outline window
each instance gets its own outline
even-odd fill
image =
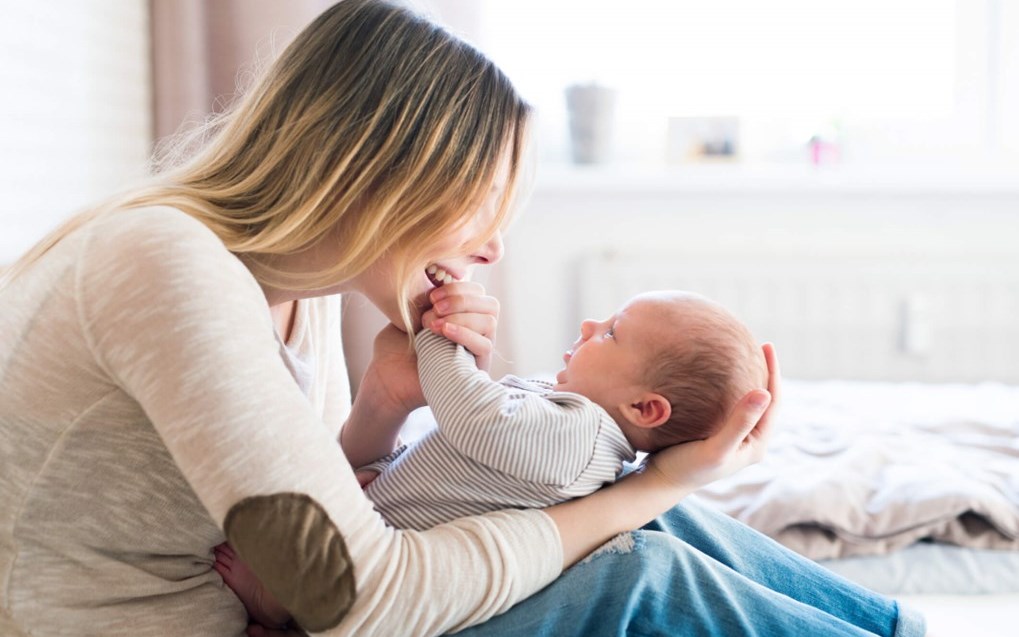
[[[906,155],[917,160],[979,158],[1019,149],[1016,126],[1006,114],[1017,111],[1019,98],[1013,77],[1019,69],[1019,10],[1014,3],[992,0],[635,0],[624,3],[602,0],[483,0],[474,41],[503,67],[541,114],[539,130],[542,157],[563,162],[569,154],[564,88],[572,84],[595,82],[618,90],[613,136],[615,161],[661,164],[667,153],[667,130],[669,117],[737,117],[741,157],[753,161],[805,161],[807,140],[816,135],[834,138],[842,145],[846,162],[894,162]],[[441,15],[453,2],[435,2]]]
[[[0,266],[14,260],[50,229],[77,210],[108,195],[124,185],[127,180],[145,175],[151,143],[151,96],[147,1],[23,2],[0,0],[3,11],[0,26],[0,82],[5,87],[0,107],[0,187]]]

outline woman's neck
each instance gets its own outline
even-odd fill
[[[296,314],[296,300],[289,300],[274,305],[270,305],[269,310],[277,332],[285,343],[289,341],[292,335]]]

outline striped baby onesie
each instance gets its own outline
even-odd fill
[[[607,411],[579,394],[554,391],[549,383],[508,376],[497,382],[477,368],[472,354],[447,339],[424,330],[414,339],[422,388],[438,426],[419,441],[361,469],[382,471],[365,491],[385,520],[395,527],[422,530],[464,516],[510,508],[539,508],[588,494],[615,480],[625,462],[633,462],[637,453]]]

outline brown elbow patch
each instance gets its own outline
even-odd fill
[[[232,506],[224,521],[224,531],[229,542],[265,586],[305,630],[317,632],[334,627],[343,619],[355,600],[356,588],[353,566],[343,537],[321,506],[306,494],[281,493],[247,498]]]

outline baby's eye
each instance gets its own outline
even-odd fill
[[[614,325],[613,325],[605,332],[604,337],[607,338],[614,338]]]

